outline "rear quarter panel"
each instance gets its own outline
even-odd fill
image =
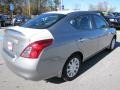
[[[40,57],[39,64],[38,62],[37,68],[38,72],[41,72],[41,70],[44,70],[44,74],[47,74],[53,76],[53,75],[60,76],[61,76],[62,70],[65,63],[69,56],[73,54],[75,52],[79,51],[79,49],[76,42],[79,37],[76,34],[78,33],[73,30],[70,30],[73,28],[69,27],[70,26],[66,23],[65,22],[64,20],[63,22],[61,21],[62,22],[57,24],[53,27],[49,29],[51,30],[49,30],[52,34],[54,38],[53,44],[49,47],[44,50]],[[42,67],[44,68],[38,68],[42,66],[41,65],[43,65]],[[41,64],[42,63],[43,63],[45,64]]]

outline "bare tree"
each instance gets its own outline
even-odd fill
[[[89,10],[95,10],[100,11],[104,11],[108,12],[115,11],[115,8],[110,6],[109,7],[109,3],[105,1],[104,2],[100,2],[95,5],[91,4],[89,7]]]
[[[53,0],[55,10],[56,8],[56,11],[59,6],[60,8],[60,0]]]
[[[89,11],[93,11],[97,9],[96,8],[94,5],[90,4],[89,7]]]
[[[39,14],[43,12],[53,10],[57,10],[57,9],[60,5],[60,0],[0,0],[0,6],[3,6],[1,5],[3,2],[3,5],[8,5],[8,7],[11,2],[14,3],[15,8],[14,12],[18,12],[18,11],[23,13],[24,14],[28,15],[33,14]],[[3,13],[3,10],[2,11]]]

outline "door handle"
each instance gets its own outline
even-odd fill
[[[77,41],[79,42],[83,42],[89,40],[88,38],[81,38]]]
[[[106,35],[112,34],[112,32],[107,32]]]

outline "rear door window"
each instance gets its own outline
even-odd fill
[[[71,20],[70,19],[70,24],[75,28],[79,30],[88,30],[92,29],[92,23],[91,19],[89,15],[84,15],[86,16],[80,16],[75,18]]]

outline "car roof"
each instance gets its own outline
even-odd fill
[[[45,14],[49,13],[52,14],[62,14],[66,15],[70,13],[73,14],[74,13],[75,15],[75,13],[88,14],[95,14],[102,15],[102,12],[96,11],[83,11],[73,10],[70,10],[66,11],[53,11],[42,13]]]
[[[69,11],[53,11],[42,13],[44,14],[48,13],[53,14],[65,14],[65,15],[72,12],[76,12],[75,11],[71,11],[67,10]]]

